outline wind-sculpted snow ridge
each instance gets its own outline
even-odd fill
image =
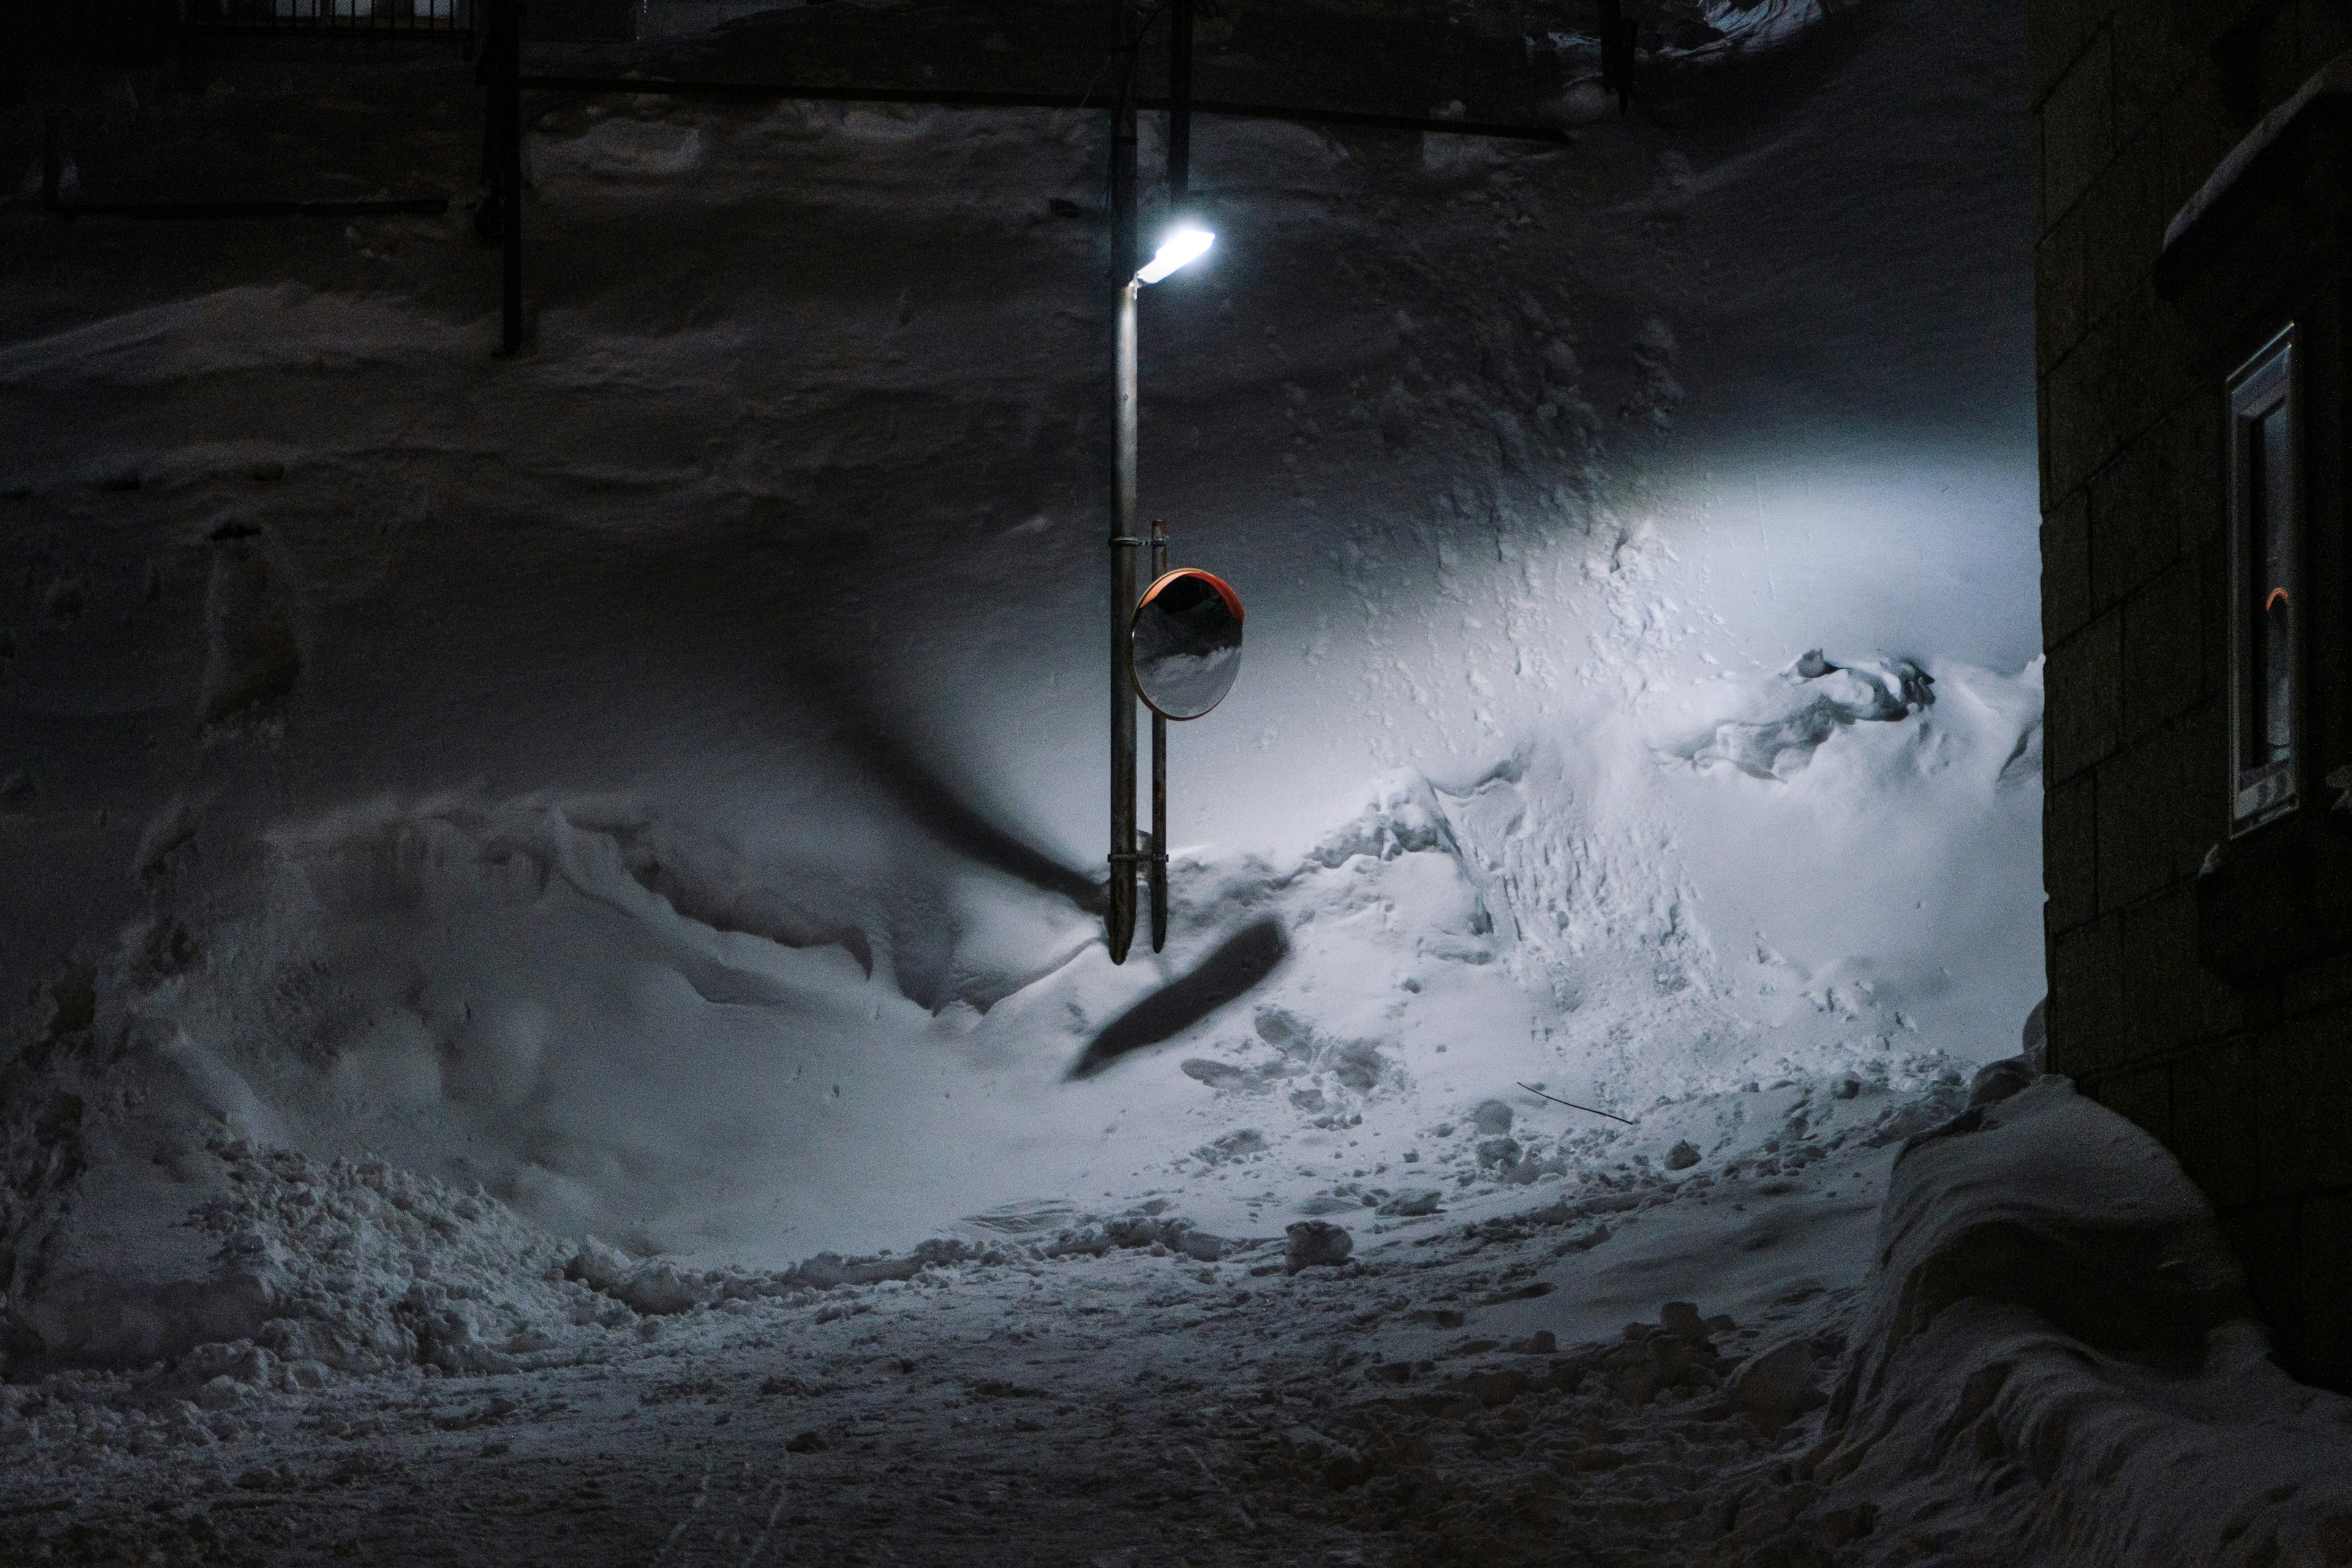
[[[2032,1004],[1980,929],[2009,919],[2001,854],[2031,871],[2032,682],[1934,662],[1811,659],[1785,675],[1704,683],[1679,699],[1712,735],[1823,700],[1856,716],[1812,743],[1802,770],[1695,769],[1625,722],[1588,716],[1530,733],[1436,782],[1411,767],[1377,775],[1295,855],[1177,849],[1168,952],[1110,966],[1090,918],[1066,899],[971,862],[745,833],[653,796],[463,792],[373,802],[274,826],[179,803],[157,815],[137,858],[164,910],[98,974],[78,1083],[48,1086],[88,1105],[152,1089],[131,1134],[80,1143],[89,1167],[66,1248],[132,1257],[199,1199],[140,1184],[215,1135],[479,1189],[556,1237],[606,1237],[637,1263],[636,1304],[676,1298],[691,1270],[910,1243],[958,1215],[1001,1206],[1166,1200],[1219,1237],[1363,1207],[1405,1221],[1447,1199],[1582,1180],[1623,1117],[1663,1128],[1693,1096],[1838,1078],[1908,1094],[1982,1058]],[[252,1339],[268,1316],[220,1291],[179,1292],[201,1258],[151,1279],[99,1257],[89,1276],[152,1305],[158,1347]],[[253,861],[253,904],[179,898],[191,868]],[[1922,914],[1933,867],[1963,853],[1971,867],[1956,919]],[[1726,877],[1757,870],[1752,931]],[[1720,1142],[1696,1122],[1645,1157]],[[59,1358],[118,1352],[44,1331]],[[502,1355],[515,1331],[487,1321],[471,1340]]]
[[[749,935],[792,950],[839,945],[870,975],[875,955],[864,931],[850,920],[814,911],[809,894],[793,884],[817,879],[760,865],[709,832],[679,826],[631,801],[533,799],[492,804],[454,795],[409,808],[381,807],[346,815],[276,838],[326,900],[352,909],[386,910],[415,903],[530,902],[558,879],[589,900],[615,907],[642,923],[659,928],[664,905],[688,931],[676,939],[683,964],[704,994],[757,994],[771,989],[714,954],[686,955],[694,930]],[[815,896],[839,906],[843,889],[819,881]]]
[[[1696,65],[1776,48],[1791,42],[1833,16],[1854,8],[1859,0],[1665,0],[1648,8],[1643,17],[1643,53],[1654,61]],[[1599,65],[1601,47],[1597,35],[1557,31],[1550,36],[1555,46]]]
[[[2352,1402],[2293,1382],[2270,1361],[2237,1265],[2204,1198],[2151,1137],[2048,1077],[2007,1099],[1989,1099],[1905,1146],[1880,1220],[1873,1288],[1828,1411],[1824,1435],[1796,1468],[1832,1505],[1872,1509],[1877,1524],[1861,1561],[2145,1565],[2352,1562]]]
[[[1678,47],[1675,33],[1676,12],[1684,7],[1669,6],[1654,25],[1667,35],[1664,58],[1702,61],[1733,54],[1760,51],[1784,46],[1838,13],[1854,8],[1857,0],[1700,0],[1686,9],[1697,11],[1697,26]]]
[[[1842,667],[1829,663],[1817,648],[1803,656],[1786,675],[1795,687],[1793,710],[1767,721],[1722,723],[1708,740],[1689,751],[1689,760],[1699,765],[1722,761],[1758,779],[1784,779],[1805,768],[1817,750],[1842,729],[1858,722],[1898,721],[1920,712],[1935,702],[1934,679],[1915,661],[1898,658],[1870,665]]]

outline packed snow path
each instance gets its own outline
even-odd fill
[[[1818,1142],[1790,1138],[1791,1175],[1770,1155],[1670,1179],[1648,1163],[1580,1198],[1485,1202],[1404,1217],[1338,1267],[1287,1268],[1285,1241],[1238,1242],[1213,1262],[1102,1226],[1041,1238],[1061,1255],[943,1266],[898,1280],[774,1298],[751,1288],[682,1315],[623,1313],[533,1373],[345,1380],[249,1348],[151,1384],[63,1380],[8,1402],[9,1518],[26,1531],[0,1561],[407,1562],[510,1560],[551,1564],[1024,1562],[1087,1563],[1557,1561],[1564,1530],[1593,1563],[1647,1564],[1699,1543],[1780,1541],[1817,1493],[1788,1471],[1814,1428],[1801,1423],[1852,1319],[1891,1139],[1958,1103],[1948,1089],[1916,1104],[1855,1092],[1850,1128]],[[1675,1289],[1708,1252],[1759,1260],[1741,1283],[1765,1292],[1738,1324],[1706,1302],[1590,1345],[1559,1335],[1643,1289]],[[1801,1347],[1778,1379],[1725,1377],[1760,1344]],[[230,1149],[256,1186],[271,1179],[269,1159]],[[1801,1531],[1854,1533],[1862,1516],[1850,1510]]]
[[[173,1454],[22,1476],[9,1511],[17,1541],[0,1561],[237,1562],[526,1562],[546,1564],[826,1563],[1065,1563],[1551,1561],[1558,1531],[1577,1529],[1591,1562],[1646,1565],[1664,1543],[1721,1535],[1745,1504],[1751,1539],[1778,1532],[1806,1497],[1772,1475],[1802,1448],[1801,1427],[1769,1436],[1694,1377],[1676,1404],[1629,1407],[1591,1353],[1559,1355],[1458,1335],[1419,1389],[1366,1381],[1364,1361],[1418,1334],[1389,1326],[1450,1314],[1549,1240],[1481,1254],[1284,1278],[1135,1255],[971,1274],[817,1311],[767,1309],[661,1334],[602,1363],[536,1375],[360,1384],[307,1397],[256,1396],[235,1406],[247,1435]],[[1708,1357],[1676,1339],[1694,1370]]]
[[[519,1332],[495,1374],[343,1378],[240,1341],[132,1377],[63,1375],[0,1397],[1,1563],[509,1563],[556,1565],[1026,1562],[1129,1566],[1268,1563],[1695,1564],[2339,1564],[2352,1559],[2352,1402],[2297,1387],[2269,1366],[2210,1210],[2146,1135],[2015,1059],[1979,1073],[1967,1109],[1951,1085],[1891,1102],[1838,1083],[1789,1110],[1768,1155],[1627,1167],[1623,1181],[1373,1224],[1352,1253],[1326,1221],[1295,1226],[1286,1240],[1226,1240],[1144,1209],[1027,1243],[845,1266],[872,1284],[677,1271],[584,1247],[567,1269],[583,1335]],[[1701,1277],[1727,1283],[1740,1309],[1670,1300],[1604,1338],[1579,1339],[1611,1303]],[[257,1184],[315,1173],[238,1144],[217,1152]],[[1759,1257],[1774,1285],[1727,1262]]]

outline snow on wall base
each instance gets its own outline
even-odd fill
[[[2267,1359],[2267,1342],[2209,1205],[2162,1148],[2135,1126],[2046,1077],[2011,1098],[1980,1105],[1905,1147],[1882,1215],[1872,1294],[1816,1446],[1799,1471],[1826,1488],[1825,1507],[1872,1505],[1878,1512],[1863,1560],[2132,1565],[2352,1562],[2352,1402],[2294,1383]]]

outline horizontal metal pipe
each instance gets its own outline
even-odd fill
[[[753,100],[794,100],[895,103],[955,108],[1111,109],[1108,101],[1081,94],[1037,94],[697,80],[689,79],[526,75],[520,83],[525,89],[589,93],[635,93]],[[1566,143],[1567,132],[1557,127],[1388,115],[1341,110],[1197,100],[1190,105],[1194,114]],[[1171,107],[1166,99],[1139,98],[1139,108],[1160,112]]]
[[[1077,94],[1031,94],[703,80],[669,78],[524,75],[520,83],[525,89],[592,93],[639,93],[719,99],[842,100],[976,108],[1045,108],[1049,109],[1112,108],[1108,100]]]
[[[1568,132],[1557,127],[1388,115],[1339,110],[1193,100],[1190,108],[1194,114],[1451,134],[1496,139],[1523,140],[1567,144]],[[1170,107],[1165,100],[1142,100],[1143,108],[1158,110]]]
[[[325,201],[239,201],[121,203],[47,203],[49,209],[64,216],[110,216],[165,220],[227,219],[294,216],[342,217],[412,215],[440,216],[447,212],[450,201],[446,196],[378,200]]]

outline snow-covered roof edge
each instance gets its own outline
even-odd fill
[[[2284,134],[2289,125],[2323,98],[2352,96],[2352,52],[2336,58],[2307,80],[2293,96],[2274,109],[2227,154],[2202,185],[2168,225],[2160,254],[2168,253]]]

